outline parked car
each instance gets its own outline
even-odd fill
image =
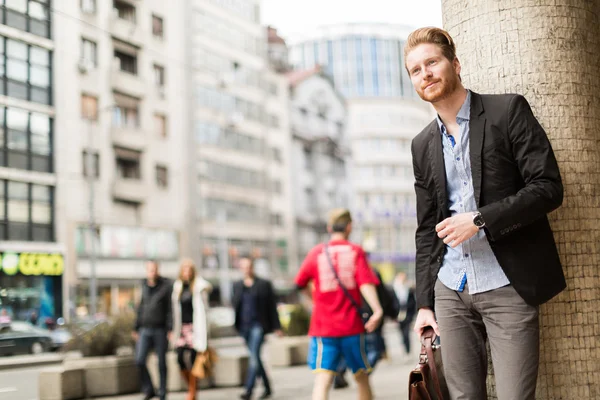
[[[54,347],[50,332],[34,326],[27,322],[18,321],[14,321],[4,326],[0,330],[0,355],[29,354],[39,354],[50,350]]]
[[[51,350],[54,351],[60,350],[72,337],[72,334],[65,328],[62,327],[48,332],[51,337],[52,341]]]

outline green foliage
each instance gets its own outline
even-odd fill
[[[133,313],[126,313],[118,316],[110,320],[104,321],[94,324],[79,325],[75,324],[69,326],[71,332],[73,336],[71,340],[63,347],[62,351],[80,351],[84,357],[92,357],[116,355],[118,347],[130,347],[134,345],[134,341],[131,335],[134,328],[135,316]]]
[[[309,327],[310,321],[310,316],[308,312],[300,305],[296,305],[290,313],[290,319],[286,329],[285,330],[285,334],[288,336],[303,336],[308,334]]]

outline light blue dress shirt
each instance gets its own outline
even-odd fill
[[[467,280],[470,294],[485,292],[505,286],[510,283],[499,264],[482,229],[474,237],[454,248],[447,246],[447,251],[439,272],[438,277],[442,283],[450,289],[463,292]],[[459,137],[454,137],[448,134],[445,126],[438,115],[437,120],[442,136],[444,161],[445,165],[448,197],[448,205],[452,216],[460,213],[477,211],[473,185],[469,152],[469,128],[471,97],[471,92],[468,90],[466,99],[457,116],[456,120],[460,128]]]

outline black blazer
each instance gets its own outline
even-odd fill
[[[523,96],[514,94],[494,95],[480,95],[472,92],[470,116],[470,156],[475,199],[486,225],[484,229],[496,258],[514,288],[527,303],[535,306],[546,302],[564,289],[566,284],[553,235],[546,215],[560,206],[563,200],[563,188],[558,165],[546,134],[534,116],[528,103]],[[433,307],[435,282],[447,248],[435,231],[435,225],[450,216],[441,134],[436,119],[411,141],[417,203],[416,260],[416,295],[418,308]]]
[[[259,320],[265,334],[281,329],[279,318],[276,305],[276,300],[274,290],[270,281],[255,277],[254,284],[251,289],[255,295],[256,303],[256,308]],[[235,326],[239,333],[241,327],[241,315],[242,303],[243,281],[238,281],[234,284],[233,291],[233,305],[235,312]]]

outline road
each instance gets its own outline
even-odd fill
[[[0,400],[38,400],[38,377],[40,372],[45,366],[37,366],[30,368],[20,368],[12,370],[6,370],[0,371]]]

